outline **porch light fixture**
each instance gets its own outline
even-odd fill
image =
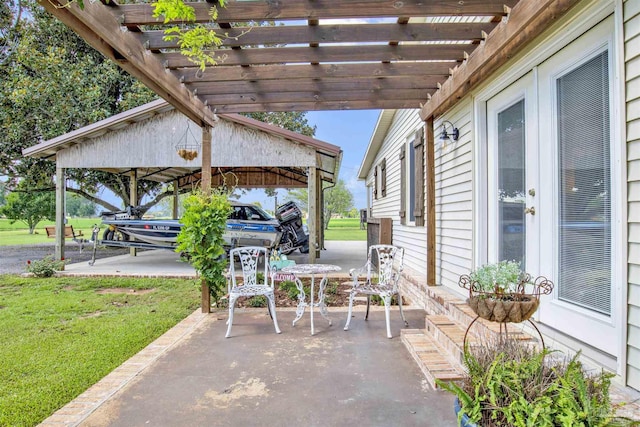
[[[440,139],[444,144],[451,139],[456,142],[459,138],[459,129],[454,126],[450,121],[446,120],[442,122],[442,131],[440,135]],[[447,124],[449,125],[450,133],[447,130]]]

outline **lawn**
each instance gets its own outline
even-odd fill
[[[0,246],[30,244],[53,243],[54,238],[48,238],[45,230],[45,226],[52,226],[56,224],[51,221],[43,221],[38,224],[33,234],[29,234],[28,227],[24,223],[19,221],[12,224],[8,219],[0,219]],[[92,231],[93,225],[102,223],[100,218],[70,218],[67,224],[73,226],[75,232],[82,231],[84,239],[90,239]]]
[[[53,239],[47,237],[44,227],[55,224],[49,221],[39,223],[34,234],[29,234],[28,229],[24,223],[18,222],[11,225],[7,219],[0,219],[0,246],[30,244],[53,243]],[[358,218],[338,218],[330,220],[329,229],[325,231],[325,240],[366,240],[366,230],[360,230],[360,223]],[[93,225],[102,223],[100,218],[73,218],[68,220],[68,225],[72,225],[75,231],[82,230],[85,239],[90,239]]]
[[[194,311],[200,304],[199,288],[193,280],[175,279],[91,278],[26,278],[0,274],[0,391],[0,425],[34,426],[74,398]],[[105,289],[110,289],[111,293],[98,293]]]

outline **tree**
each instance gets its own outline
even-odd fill
[[[6,198],[6,204],[0,208],[0,212],[8,218],[12,224],[18,221],[24,222],[29,228],[29,234],[33,234],[34,230],[38,223],[45,219],[50,220],[55,220],[55,194],[50,191],[46,192],[11,192]]]
[[[81,217],[90,217],[95,215],[96,208],[95,204],[80,196],[76,194],[68,194],[66,200],[66,213],[72,216]]]
[[[19,180],[26,190],[49,190],[54,188],[55,162],[22,157],[22,149],[90,124],[155,99],[156,95],[88,45],[67,27],[32,1],[23,1],[23,8],[27,10],[29,19],[23,19],[19,28],[19,42],[6,63],[0,65],[0,126],[3,130],[3,137],[0,141],[0,174],[9,177],[8,188],[15,189]],[[103,187],[107,187],[126,201],[136,205],[144,197],[153,199],[159,195],[162,187],[159,183],[140,182],[138,191],[139,201],[128,201],[129,177],[96,171],[69,169],[66,174],[76,185],[68,190],[112,210],[118,208],[94,195]]]
[[[2,207],[6,202],[6,194],[5,196],[6,188],[6,184],[2,182],[0,182],[0,207]]]
[[[55,162],[22,157],[23,149],[151,101],[157,98],[155,94],[94,49],[67,27],[31,0],[12,0],[12,4],[20,4],[29,17],[16,26],[18,44],[6,62],[0,64],[0,128],[4,129],[0,143],[0,174],[9,177],[8,188],[15,189],[19,180],[30,190],[50,190],[54,188]],[[120,206],[115,206],[95,195],[106,187],[122,199],[124,206],[132,205],[141,206],[143,213],[173,193],[165,191],[166,186],[152,181],[138,180],[137,200],[130,200],[129,177],[94,170],[67,169],[67,178],[74,184],[67,190],[109,210],[118,210]],[[312,136],[316,128],[308,125],[303,113],[256,113],[254,118]],[[5,21],[4,8],[0,8],[0,29]]]
[[[353,196],[346,186],[343,180],[339,179],[335,185],[335,186],[327,188],[324,191],[325,196],[324,201],[324,224],[325,230],[328,229],[329,222],[333,213],[346,214],[353,206]]]

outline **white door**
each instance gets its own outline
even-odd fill
[[[531,73],[487,101],[487,201],[488,261],[514,260],[520,262],[524,270],[538,269],[538,247],[537,242],[538,228],[536,212],[537,176],[538,165],[535,126],[535,99],[532,92],[533,80]]]
[[[612,141],[611,119],[613,108],[611,44],[612,20],[608,19],[542,64],[538,70],[540,117],[540,172],[541,182],[539,219],[541,231],[539,238],[540,247],[544,249],[540,255],[540,273],[549,276],[556,284],[551,298],[543,298],[539,312],[539,321],[611,355],[617,356],[620,332],[616,326],[621,323],[616,307],[615,284],[616,280],[615,255],[616,228],[611,219],[620,217],[618,196],[620,183],[612,178],[614,153]]]

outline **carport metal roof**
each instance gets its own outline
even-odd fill
[[[174,110],[174,107],[163,100],[157,100],[41,143],[23,150],[23,155],[54,160],[58,152],[98,138],[110,132],[124,130],[128,127]],[[252,150],[245,147],[246,155],[246,164],[241,166],[227,167],[215,167],[212,171],[213,184],[217,185],[216,179],[223,179],[223,175],[230,172],[238,179],[236,187],[253,188],[281,188],[308,187],[306,165],[294,164],[286,164],[287,158],[277,161],[282,166],[253,166],[261,163],[251,158]],[[342,154],[341,148],[332,144],[237,114],[219,114],[218,121],[238,124],[244,129],[252,129],[284,141],[289,141],[305,147],[315,153],[313,162],[322,180],[333,184],[337,180]],[[180,186],[188,186],[200,180],[201,170],[200,162],[196,162],[194,166],[184,166],[187,162],[182,162],[174,155],[182,166],[166,163],[161,165],[141,164],[135,166],[140,167],[138,179],[162,182],[178,180]],[[121,174],[130,173],[132,165],[118,167],[111,163],[108,167],[99,167],[95,169]],[[154,139],[154,131],[147,132],[150,139]],[[224,141],[225,144],[232,141]]]

